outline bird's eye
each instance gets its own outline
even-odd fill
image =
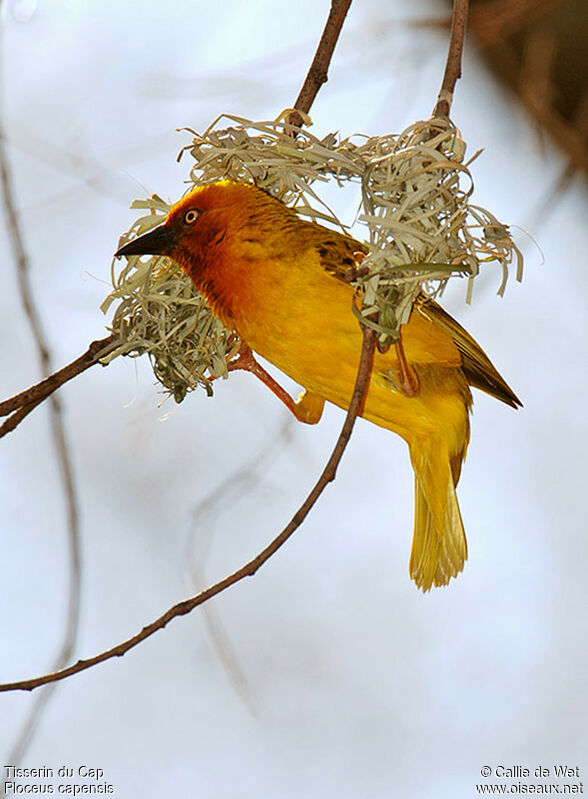
[[[199,215],[199,211],[192,209],[186,212],[184,216],[184,222],[187,224],[193,224],[197,219]]]

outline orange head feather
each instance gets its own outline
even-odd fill
[[[238,309],[237,296],[240,282],[253,277],[245,265],[261,258],[280,256],[294,247],[287,235],[309,227],[293,210],[252,184],[221,181],[195,188],[173,206],[163,224],[122,247],[115,255],[161,254],[172,258],[190,275],[196,287],[205,295],[215,312],[226,325],[231,326]],[[236,258],[241,260],[241,269],[236,269]]]

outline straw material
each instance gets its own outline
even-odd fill
[[[188,152],[194,160],[188,188],[224,179],[251,182],[295,208],[302,217],[346,230],[320,197],[320,183],[334,179],[341,187],[350,182],[361,187],[361,206],[357,221],[364,224],[371,251],[361,263],[361,277],[351,282],[357,290],[353,311],[377,331],[380,348],[398,340],[400,325],[407,322],[413,302],[419,290],[438,297],[452,276],[468,277],[467,302],[471,299],[473,284],[483,262],[497,261],[502,271],[498,294],[504,293],[511,265],[516,262],[516,279],[522,278],[522,255],[510,237],[509,229],[483,208],[469,204],[474,184],[465,159],[465,144],[452,122],[440,118],[415,123],[398,136],[364,137],[357,136],[339,141],[335,133],[319,139],[282,121],[256,122],[231,116],[218,118],[202,135],[190,130],[194,140],[180,152],[179,159]],[[214,317],[188,277],[173,262],[159,256],[143,257],[131,256],[118,274],[113,270],[113,290],[101,306],[105,312],[118,300],[110,328],[120,336],[120,346],[109,356],[149,354],[156,377],[178,402],[199,385],[212,394],[211,378],[228,375],[227,363],[238,352],[239,340]],[[134,201],[132,208],[147,210],[121,238],[120,246],[162,222],[170,208],[160,197]],[[222,119],[232,122],[229,127],[218,127]]]

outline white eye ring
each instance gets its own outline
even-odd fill
[[[199,212],[195,209],[191,209],[186,212],[184,216],[184,222],[187,224],[193,224],[197,220],[199,216]]]

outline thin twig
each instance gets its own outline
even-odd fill
[[[462,58],[468,14],[468,0],[454,0],[449,47],[445,70],[441,87],[433,114],[434,117],[449,117],[455,86],[461,75]]]
[[[320,40],[314,57],[304,82],[294,105],[295,110],[289,116],[289,121],[293,126],[301,127],[303,123],[303,118],[299,112],[308,113],[321,87],[328,79],[328,71],[334,50],[340,34],[341,29],[352,0],[331,0],[331,8]]]
[[[46,397],[39,397],[32,400],[26,405],[22,405],[16,410],[8,416],[8,417],[0,426],[0,439],[14,430],[26,416],[36,408]]]
[[[71,666],[32,679],[0,684],[0,692],[23,690],[29,691],[41,686],[61,680],[114,657],[120,657],[159,630],[163,629],[172,619],[188,614],[195,608],[247,577],[253,576],[278,550],[292,535],[302,523],[328,484],[335,479],[336,471],[351,434],[357,416],[361,414],[371,373],[376,338],[374,331],[369,328],[364,328],[362,349],[355,387],[343,427],[332,453],[322,473],[307,497],[282,532],[262,551],[238,570],[195,596],[177,603],[154,621],[144,627],[139,633],[123,642],[93,657],[79,661]]]
[[[33,403],[36,405],[48,398],[54,391],[92,366],[98,363],[116,347],[119,338],[112,334],[106,338],[92,342],[83,354],[58,371],[51,374],[43,380],[8,399],[0,402],[0,416],[6,416],[15,411]]]
[[[64,426],[60,401],[53,394],[49,404],[49,415],[54,448],[60,473],[67,516],[67,527],[69,554],[69,579],[67,613],[62,643],[54,660],[53,669],[59,669],[69,661],[75,648],[79,627],[81,587],[81,564],[79,518],[73,469]],[[35,306],[30,276],[30,269],[16,204],[4,134],[0,127],[0,179],[3,208],[7,222],[7,228],[18,278],[19,292],[37,352],[41,374],[46,377],[51,371],[51,352],[44,333],[40,316]],[[9,755],[8,762],[18,763],[26,751],[44,709],[54,688],[50,686],[34,703]],[[1,436],[12,429],[42,401],[40,397],[33,397],[16,411],[1,427]]]

